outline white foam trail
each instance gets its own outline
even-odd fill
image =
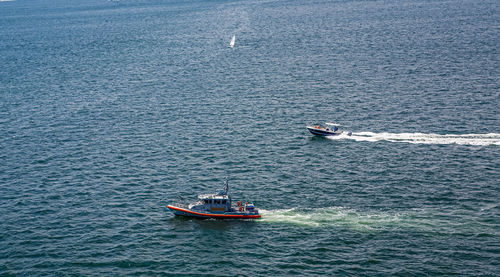
[[[426,232],[435,232],[452,234],[463,233],[474,234],[481,233],[496,236],[500,235],[495,224],[482,222],[475,213],[458,217],[451,215],[447,217],[443,215],[442,211],[437,211],[415,210],[404,212],[392,213],[377,211],[361,211],[340,207],[326,207],[324,208],[295,208],[279,210],[258,210],[262,216],[260,220],[255,221],[270,224],[286,224],[295,225],[312,228],[329,228],[333,227],[350,229],[362,232],[369,232],[386,230],[405,229],[411,229]]]
[[[378,229],[389,226],[401,221],[401,215],[393,215],[381,213],[361,213],[351,209],[347,209],[340,207],[325,207],[327,208],[309,209],[298,209],[296,208],[280,210],[258,210],[263,217],[258,222],[279,223],[284,223],[309,227],[316,227],[337,226],[346,227],[358,230],[369,230]]]
[[[340,139],[352,139],[358,141],[362,141],[375,142],[380,141],[401,142],[419,144],[449,144],[472,145],[483,146],[492,145],[496,145],[500,146],[500,134],[496,133],[482,134],[464,134],[460,135],[450,134],[442,135],[438,134],[412,133],[391,133],[385,132],[381,133],[367,132],[353,132],[351,136],[344,134],[337,136],[331,136],[326,138],[337,140]]]

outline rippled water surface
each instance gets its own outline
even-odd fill
[[[0,275],[228,275],[268,276],[281,275],[416,275],[498,275],[500,246],[500,79],[500,6],[497,1],[426,1],[297,1],[128,1],[0,0],[0,231]],[[260,210],[263,219],[252,221],[198,220],[174,217],[165,207],[180,196],[194,201],[197,194],[218,190],[228,176],[232,198],[253,201]],[[313,137],[304,126],[327,121],[339,122],[353,134],[330,138]],[[236,36],[235,48],[227,47],[232,35]]]

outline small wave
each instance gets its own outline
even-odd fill
[[[327,208],[309,209],[301,209],[297,208],[278,210],[259,210],[262,216],[260,222],[277,223],[285,223],[309,227],[322,227],[333,226],[346,227],[358,230],[370,230],[379,229],[396,224],[401,221],[404,215],[394,214],[394,215],[382,213],[362,213],[355,210],[342,208],[343,207],[325,207]]]
[[[500,146],[500,134],[496,133],[484,134],[464,134],[460,135],[448,134],[442,135],[438,134],[412,133],[392,133],[384,132],[380,133],[368,132],[353,132],[351,136],[344,134],[337,136],[332,136],[327,138],[336,140],[341,139],[350,139],[358,141],[362,141],[375,142],[380,141],[401,142],[419,144],[449,144],[472,145],[480,146],[495,145]]]

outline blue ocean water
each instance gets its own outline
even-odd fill
[[[375,1],[342,0],[152,1],[0,0],[0,275],[216,275],[220,276],[323,275],[414,275],[475,275],[494,276],[499,274],[500,232],[500,51],[500,6],[498,1],[457,0]],[[262,213],[262,219],[253,221],[196,220],[174,217],[165,207],[180,196],[194,200],[198,194],[218,190],[228,176],[232,198],[253,201]],[[304,126],[327,121],[339,122],[354,135],[319,139],[308,133]],[[227,44],[234,34],[237,42],[232,50]]]

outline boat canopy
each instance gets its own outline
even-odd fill
[[[334,126],[342,126],[340,124],[332,123],[325,123],[325,125]]]
[[[198,199],[202,200],[205,199],[229,199],[229,196],[227,195],[211,194],[200,194],[202,195],[198,195]]]

